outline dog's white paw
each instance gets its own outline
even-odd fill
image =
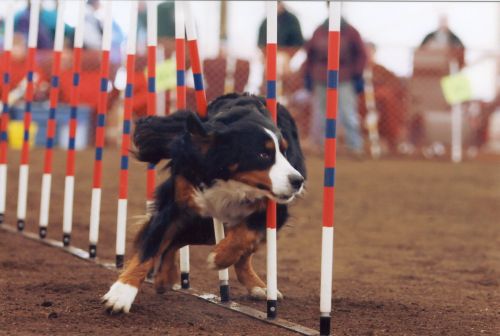
[[[214,252],[210,252],[207,258],[207,264],[208,268],[213,270],[217,269],[217,267],[215,263],[216,253]]]
[[[250,297],[254,299],[261,300],[266,300],[267,298],[267,288],[264,288],[256,286],[257,287],[253,287],[250,291]],[[283,295],[278,289],[277,294],[278,301],[283,299]]]
[[[123,311],[125,313],[129,313],[131,306],[134,301],[138,291],[138,288],[118,281],[112,285],[110,289],[102,298],[104,304],[107,309],[115,313]]]

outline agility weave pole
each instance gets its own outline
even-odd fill
[[[27,200],[28,192],[29,162],[29,156],[31,115],[31,111],[34,92],[34,70],[37,45],[39,16],[40,8],[40,0],[35,0],[31,3],[28,39],[27,74],[27,86],[25,94],[24,128],[24,132],[21,156],[21,160],[19,168],[19,182],[18,189],[17,212],[17,227],[19,231],[24,230],[26,217]]]
[[[78,4],[78,19],[75,31],[73,58],[73,81],[71,89],[70,102],[69,142],[68,142],[64,196],[63,221],[63,243],[66,247],[70,244],[73,218],[75,171],[75,154],[77,123],[77,113],[79,101],[81,62],[81,56],[83,44],[84,23],[85,9],[85,0],[80,0]]]
[[[101,52],[100,78],[99,97],[97,115],[97,119],[95,143],[95,157],[93,175],[90,218],[89,239],[89,256],[92,258],[96,257],[99,232],[102,185],[102,163],[104,151],[105,125],[108,98],[109,76],[109,61],[111,45],[112,25],[112,2],[105,2],[105,18],[103,26],[103,32]]]
[[[55,140],[56,126],[56,113],[58,104],[61,68],[61,57],[64,40],[64,10],[66,2],[58,0],[58,7],[53,55],[52,73],[50,95],[50,105],[49,116],[47,121],[46,144],[44,159],[44,170],[42,180],[40,202],[39,229],[39,234],[40,238],[45,238],[47,234],[47,229],[49,221],[49,215],[52,179],[52,168],[53,148]]]
[[[331,311],[333,268],[334,234],[334,219],[336,152],[336,125],[338,106],[338,91],[337,89],[338,83],[340,37],[340,25],[341,5],[340,1],[330,1],[329,6],[328,60],[327,71],[327,92],[325,141],[324,160],[324,178],[322,244],[321,255],[321,274],[320,297],[320,335],[330,335],[331,331]]]
[[[183,9],[178,2],[174,4],[175,8],[175,44],[176,66],[176,109],[181,110],[186,108],[186,97],[185,74],[185,22]],[[181,287],[184,289],[190,289],[190,284],[189,276],[190,268],[190,263],[189,246],[185,246],[180,249],[180,261]]]
[[[125,93],[123,124],[120,167],[117,221],[116,250],[116,267],[119,268],[123,267],[125,250],[126,238],[127,207],[128,197],[128,179],[129,159],[130,141],[131,123],[133,104],[133,92],[135,81],[135,66],[136,42],[138,11],[138,2],[131,2],[130,13],[130,23],[129,32],[127,40],[127,81]]]
[[[156,115],[156,61],[157,39],[157,5],[153,2],[147,2],[147,72],[148,82],[147,105],[147,115],[152,116]],[[147,166],[146,189],[147,187],[146,196],[146,210],[149,211],[154,201],[155,179],[155,175],[156,173],[154,164],[148,163]]]
[[[5,22],[4,49],[2,57],[3,64],[2,93],[2,109],[0,129],[0,225],[4,220],[4,216],[6,208],[7,167],[7,131],[9,120],[9,99],[10,87],[11,65],[11,54],[13,43],[14,21],[14,2],[11,1],[7,6]]]
[[[189,3],[185,2],[184,5],[184,9],[187,39],[192,67],[195,90],[196,103],[197,107],[197,111],[201,118],[207,118],[207,101],[203,81],[203,76],[199,54],[198,50],[196,30]],[[229,301],[229,272],[227,268],[218,271],[219,277],[220,296],[222,302]],[[225,237],[223,224],[218,218],[213,218],[216,245]]]
[[[277,78],[276,70],[277,58],[277,1],[266,2],[267,20],[267,34],[266,57],[266,79],[267,83],[266,98],[266,105],[271,114],[274,123],[277,124],[276,78]],[[266,236],[267,258],[267,271],[266,275],[267,281],[267,318],[272,319],[276,318],[277,314],[277,248],[276,225],[276,202],[269,200],[267,205],[266,222]]]

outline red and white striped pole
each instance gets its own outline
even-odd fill
[[[266,105],[272,116],[274,123],[277,123],[276,79],[277,79],[276,71],[277,53],[277,1],[266,2],[267,22],[266,70],[267,90],[266,101]],[[267,259],[267,318],[272,319],[276,318],[277,314],[277,248],[276,225],[276,203],[269,199],[267,209],[266,223]]]
[[[14,2],[10,1],[6,8],[5,25],[3,61],[2,97],[2,111],[0,129],[0,225],[4,220],[4,216],[6,208],[6,197],[7,175],[7,128],[9,121],[9,100],[11,73],[11,54],[13,42],[14,20]]]
[[[147,71],[148,80],[147,113],[150,116],[156,115],[156,62],[157,40],[157,4],[153,2],[148,2],[147,5]],[[151,163],[148,163],[147,168],[147,173],[146,184],[147,188],[146,197],[146,207],[148,212],[154,202],[155,180],[155,165]]]
[[[31,123],[31,111],[34,92],[34,71],[38,34],[38,27],[40,7],[40,0],[35,0],[31,2],[28,41],[27,72],[27,86],[25,96],[25,100],[26,104],[24,116],[24,134],[19,172],[18,198],[17,209],[17,227],[19,231],[24,230],[25,225],[27,204],[28,188],[29,166],[29,140],[30,136],[29,132]]]
[[[42,178],[39,223],[39,234],[40,238],[45,238],[47,234],[47,230],[49,219],[50,200],[51,194],[52,168],[52,162],[54,141],[56,128],[56,121],[55,117],[58,104],[59,89],[60,85],[61,57],[64,40],[64,10],[66,2],[59,0],[58,7],[54,46],[51,84],[50,95],[50,104],[49,117],[47,122],[46,145],[44,160],[44,172]]]
[[[79,101],[80,82],[81,62],[81,55],[83,42],[85,7],[85,0],[80,0],[78,4],[78,20],[75,28],[75,32],[73,56],[73,81],[71,90],[70,103],[69,139],[68,145],[66,167],[65,187],[64,192],[63,217],[63,246],[69,246],[71,238],[72,224],[73,219],[74,193],[75,156],[75,151],[77,124],[77,112]]]
[[[137,30],[138,2],[135,1],[130,3],[130,11],[129,32],[127,38],[127,81],[125,93],[124,114],[121,150],[121,159],[119,183],[119,191],[117,221],[116,252],[116,267],[119,268],[123,267],[125,250],[126,236],[127,207],[128,189],[128,174],[130,141],[131,123],[133,104],[133,91],[135,79],[136,36]]]
[[[107,109],[109,78],[109,58],[111,45],[112,29],[112,3],[108,0],[105,4],[105,13],[103,27],[103,33],[101,51],[100,81],[96,131],[95,146],[95,156],[91,202],[89,237],[89,258],[95,258],[97,253],[97,246],[99,233],[102,181],[102,162],[104,151],[105,123]]]
[[[185,11],[185,19],[187,38],[187,42],[190,54],[195,88],[195,94],[197,107],[197,111],[201,118],[207,118],[207,104],[206,95],[203,84],[203,76],[197,43],[197,36],[193,18],[189,3],[186,2],[184,7]],[[229,273],[227,268],[218,271],[219,276],[220,298],[223,303],[229,301]],[[224,227],[222,222],[216,218],[213,218],[215,238],[217,244],[224,238]]]
[[[197,111],[201,118],[206,118],[207,114],[207,103],[206,94],[204,88],[203,79],[203,75],[198,49],[196,28],[194,22],[191,11],[189,2],[184,2],[185,14],[185,19],[187,38],[187,42],[189,50],[193,74]]]
[[[327,100],[324,160],[324,183],[323,206],[323,219],[321,261],[320,314],[320,335],[330,335],[331,331],[331,311],[333,267],[334,233],[334,217],[336,150],[336,124],[338,105],[338,93],[337,89],[338,83],[339,59],[340,35],[340,15],[341,5],[340,1],[330,1],[329,8],[328,60],[327,75]]]
[[[179,3],[175,3],[175,39],[176,67],[176,110],[186,109],[186,97],[185,74],[185,23],[183,10]],[[184,289],[190,289],[190,284],[189,276],[190,268],[190,263],[189,246],[185,246],[180,249],[180,261],[181,283],[181,287]]]

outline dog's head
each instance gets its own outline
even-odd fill
[[[247,191],[252,194],[252,199],[257,196],[270,198],[280,203],[287,203],[293,200],[295,196],[302,192],[304,184],[304,178],[301,174],[287,159],[290,150],[289,145],[277,127],[272,123],[267,111],[264,113],[251,104],[242,104],[224,110],[209,121],[204,123],[194,114],[190,115],[186,121],[187,132],[183,142],[184,146],[178,146],[176,150],[179,156],[190,160],[181,160],[199,166],[194,168],[201,181],[208,186],[219,180],[239,182],[232,185],[238,188],[240,182],[242,192]],[[171,161],[179,169],[183,169],[174,163],[176,154]]]

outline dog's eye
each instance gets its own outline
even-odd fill
[[[258,157],[263,160],[269,160],[271,158],[270,154],[269,154],[265,152],[260,152],[259,154],[258,152]]]

